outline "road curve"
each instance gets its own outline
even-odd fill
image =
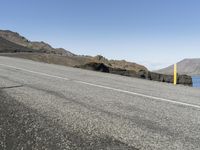
[[[23,59],[0,57],[0,149],[14,149],[53,149],[109,149],[158,150],[200,150],[200,90],[193,88],[179,85],[175,86],[171,84],[157,82],[115,75],[84,70],[50,64],[41,63]]]

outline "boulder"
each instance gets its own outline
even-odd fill
[[[81,68],[91,70],[103,72],[109,72],[109,67],[102,63],[90,62],[83,65],[77,66],[74,67]]]
[[[160,81],[160,78],[161,74],[152,72],[149,72],[148,75],[148,79],[151,80],[156,81]]]
[[[163,81],[161,82],[173,83],[173,76],[171,75],[162,75],[163,77]]]
[[[125,76],[136,77],[137,76],[135,71],[133,70],[129,70],[118,68],[111,68],[110,66],[109,71],[109,73],[121,75]]]
[[[192,84],[192,80],[191,76],[185,75],[178,75],[177,83],[180,84],[192,86],[193,82]]]
[[[148,77],[148,71],[144,70],[140,70],[136,73],[137,75],[137,77],[145,79],[149,78]]]

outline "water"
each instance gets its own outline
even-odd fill
[[[193,87],[195,87],[200,88],[200,76],[193,76],[192,79],[193,83]]]

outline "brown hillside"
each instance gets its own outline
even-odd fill
[[[30,49],[39,50],[44,52],[49,53],[57,54],[65,56],[74,56],[76,55],[64,49],[60,48],[54,48],[52,47],[48,44],[44,42],[34,42],[30,41],[16,32],[14,32],[7,30],[0,30],[0,37],[1,37],[11,42],[16,44]]]

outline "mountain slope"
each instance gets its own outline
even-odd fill
[[[105,58],[102,56],[98,55],[94,57],[88,56],[79,56],[72,53],[61,48],[53,48],[48,44],[44,42],[33,42],[22,36],[18,33],[7,30],[0,30],[0,39],[1,37],[0,44],[0,52],[8,53],[21,52],[36,52],[41,53],[37,56],[35,53],[34,55],[29,53],[30,54],[12,54],[12,56],[14,56],[26,58],[26,57],[30,59],[48,62],[53,63],[55,62],[59,64],[70,64],[70,66],[73,66],[82,65],[86,63],[91,62],[103,63],[110,67],[117,68],[125,69],[129,70],[133,70],[137,72],[141,70],[143,70],[147,71],[147,68],[141,65],[123,60],[109,60]],[[64,57],[60,58],[60,63],[59,60],[59,56],[61,56],[69,56],[65,58],[68,60],[64,60]],[[47,56],[47,54],[54,54],[59,55],[57,56],[51,55]],[[44,52],[44,55],[40,54]],[[11,54],[8,55],[11,56]],[[69,61],[69,63],[66,62]]]
[[[64,49],[60,48],[54,48],[52,47],[48,44],[44,42],[34,42],[30,41],[16,32],[14,32],[7,30],[0,30],[0,37],[1,37],[7,40],[16,44],[30,49],[39,50],[44,52],[49,53],[57,54],[65,56],[74,56],[76,55]]]
[[[35,50],[19,45],[9,41],[5,39],[0,37],[0,53],[9,53],[24,52],[39,52],[39,50]]]
[[[192,76],[196,75],[200,75],[200,58],[197,58],[193,59],[185,59],[177,63],[177,66],[178,74],[184,74]],[[166,74],[173,74],[173,65],[170,66],[157,71],[155,72]]]

